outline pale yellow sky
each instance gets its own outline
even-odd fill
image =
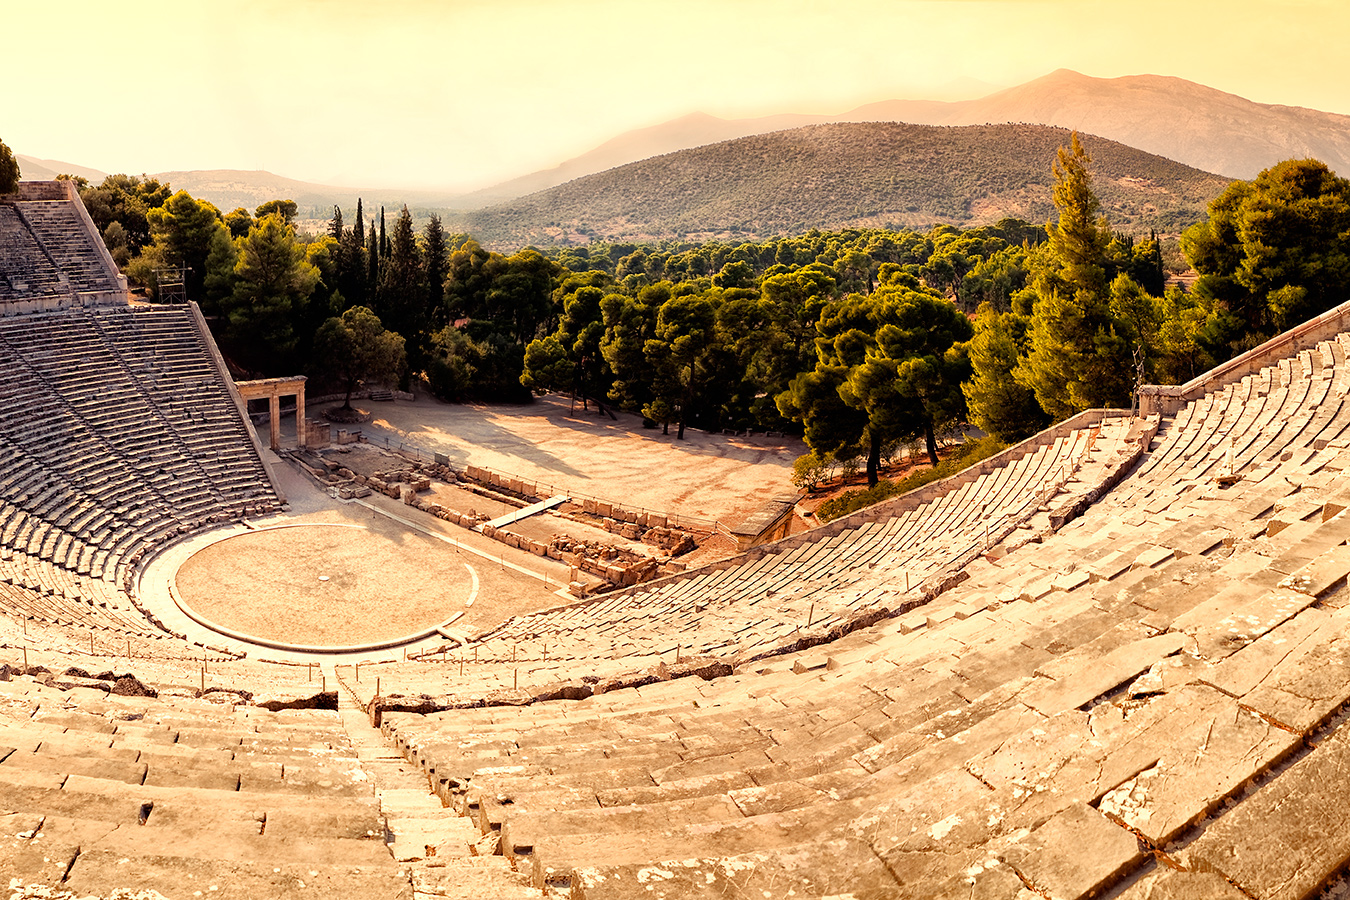
[[[731,117],[789,112],[835,113],[882,99],[979,95],[959,86],[975,81],[1006,88],[1066,67],[1100,78],[1149,73],[1182,77],[1259,101],[1350,113],[1350,55],[1343,47],[1350,11],[1344,0],[1126,0],[693,0],[643,3],[630,0],[505,0],[491,3],[448,0],[28,0],[4,13],[6,38],[0,66],[0,137],[16,152],[119,173],[213,168],[266,169],[291,178],[369,186],[479,187],[555,164],[624,131],[698,111]]]

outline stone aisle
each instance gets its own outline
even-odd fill
[[[430,790],[426,774],[403,758],[371,723],[345,679],[337,675],[334,667],[325,667],[325,674],[338,685],[339,714],[353,748],[379,799],[387,843],[394,858],[410,872],[414,900],[480,900],[490,898],[538,900],[542,892],[529,886],[528,876],[514,872],[505,858],[496,854],[496,835],[486,840],[471,820],[448,810]]]

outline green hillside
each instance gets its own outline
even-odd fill
[[[1051,218],[1052,165],[1057,148],[1069,143],[1070,131],[1038,125],[925,126],[896,123],[848,123],[811,126],[733,140],[663,155],[582,178],[499,205],[464,214],[455,223],[492,247],[585,243],[594,240],[762,238],[811,230],[874,226],[981,225],[1012,216],[1035,222]],[[1231,180],[1107,140],[1085,135],[1082,142],[1093,157],[1094,184],[1105,211],[1117,228],[1172,233],[1204,217],[1205,206]]]

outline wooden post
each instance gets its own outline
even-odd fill
[[[808,617],[807,625],[809,628],[813,621],[814,607],[814,601],[809,607]]]
[[[355,681],[359,683],[359,666],[360,664],[358,660],[354,665],[355,673]]]
[[[205,687],[205,680],[206,668],[204,662],[201,669],[201,691],[204,695]]]
[[[380,696],[380,678],[377,674],[376,693],[376,697]]]

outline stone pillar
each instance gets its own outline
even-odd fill
[[[305,415],[305,387],[302,381],[298,387],[296,395],[296,426],[298,443],[299,447],[303,448],[307,446],[307,425]]]
[[[269,397],[269,406],[270,446],[273,451],[279,450],[280,441],[280,406],[279,397],[276,393],[272,393]]]

